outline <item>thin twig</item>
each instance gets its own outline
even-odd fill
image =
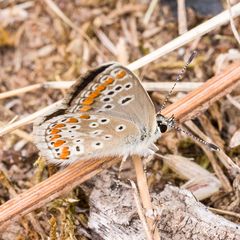
[[[16,218],[23,216],[32,211],[42,206],[63,194],[64,193],[68,192],[73,188],[87,180],[106,168],[111,166],[119,161],[119,159],[105,158],[106,159],[84,161],[80,161],[75,164],[71,165],[62,171],[58,172],[42,182],[37,184],[33,187],[26,191],[18,195],[0,206],[0,231],[5,229],[4,228]]]
[[[128,68],[132,71],[142,67],[143,66],[171,52],[178,48],[207,33],[219,26],[221,26],[229,22],[229,11],[227,10],[223,12],[203,23],[185,33],[166,44],[162,47],[151,53],[143,57],[128,65]],[[233,18],[239,16],[240,14],[240,3],[234,5],[231,9]]]
[[[134,191],[134,197],[139,217],[141,221],[146,234],[148,240],[152,240],[152,237],[151,232],[146,221],[145,215],[143,210],[142,207],[139,197],[137,188],[134,182],[130,180],[130,182]]]

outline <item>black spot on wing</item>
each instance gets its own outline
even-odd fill
[[[121,102],[123,104],[124,104],[131,100],[133,98],[129,97],[124,98]]]

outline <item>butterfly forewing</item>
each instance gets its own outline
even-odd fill
[[[155,110],[151,100],[142,86],[138,78],[130,71],[126,68],[116,63],[106,65],[100,68],[102,71],[96,74],[96,70],[88,73],[88,77],[85,78],[85,84],[89,83],[85,86],[81,80],[76,83],[66,102],[69,107],[67,112],[103,112],[110,115],[130,120],[139,126],[145,127],[147,129],[156,128]],[[84,85],[83,89],[80,87]]]

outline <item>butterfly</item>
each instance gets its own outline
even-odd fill
[[[136,154],[142,156],[147,156],[153,153],[158,149],[153,143],[168,129],[169,121],[165,117],[156,114],[153,103],[136,75],[124,66],[114,62],[103,65],[88,72],[78,80],[71,88],[69,92],[63,101],[57,108],[52,111],[47,113],[36,121],[34,125],[34,138],[37,146],[43,155],[50,163],[62,165],[67,165],[77,161],[113,156],[118,156],[124,159],[131,155]]]

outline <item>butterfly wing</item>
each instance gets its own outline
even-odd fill
[[[135,123],[139,128],[149,130],[152,134],[156,129],[156,124],[155,109],[153,104],[138,78],[131,71],[117,63],[113,63],[111,64],[107,64],[93,71],[91,71],[83,78],[74,85],[70,93],[66,99],[65,103],[68,109],[67,111],[72,113],[77,112],[103,112],[109,115],[129,120]]]
[[[140,139],[141,133],[137,127],[132,122],[114,117],[107,116],[104,114],[90,114],[88,115],[84,114],[68,113],[68,114],[57,116],[44,122],[40,128],[39,127],[35,130],[35,134],[39,140],[36,143],[39,149],[41,149],[42,154],[49,162],[57,164],[66,165],[78,160],[86,160],[92,158],[108,156],[119,156],[131,153],[132,149],[134,149]]]
[[[126,68],[116,63],[112,63],[100,67],[87,73],[76,82],[63,102],[55,109],[40,118],[34,125],[34,132],[36,144],[46,158],[53,163],[63,163],[67,164],[77,160],[114,155],[126,155],[135,153],[139,153],[149,145],[149,143],[143,140],[150,139],[155,134],[157,128],[156,123],[155,110],[152,102],[136,76]],[[101,122],[104,118],[107,123]],[[108,139],[107,134],[112,140]]]

